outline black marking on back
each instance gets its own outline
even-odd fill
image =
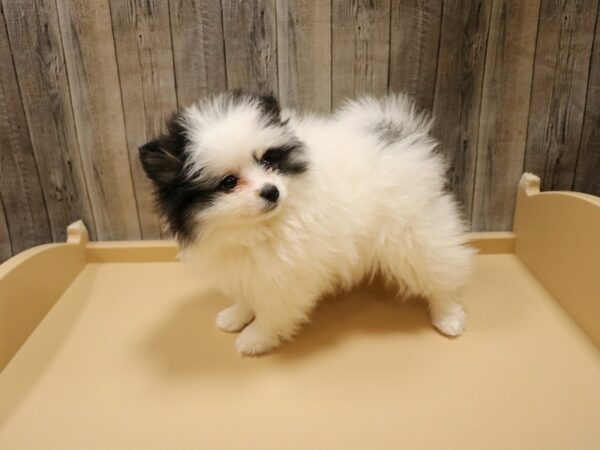
[[[382,120],[377,122],[370,127],[370,131],[374,132],[377,136],[384,144],[389,145],[397,142],[401,140],[409,134],[408,131],[401,124],[395,123],[389,120]]]

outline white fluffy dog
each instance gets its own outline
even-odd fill
[[[464,330],[465,312],[456,299],[470,272],[473,251],[465,245],[465,230],[454,199],[445,189],[443,160],[435,151],[437,143],[430,135],[431,119],[418,111],[406,97],[399,95],[378,100],[368,97],[347,103],[331,117],[302,116],[290,111],[281,111],[275,98],[236,91],[217,95],[176,113],[168,125],[168,133],[140,147],[140,157],[145,171],[155,184],[158,205],[183,249],[184,258],[207,280],[235,303],[217,315],[217,327],[229,332],[241,331],[235,344],[240,353],[250,355],[269,351],[296,334],[322,296],[338,288],[348,288],[367,277],[380,274],[402,291],[427,298],[433,324],[445,335],[458,336]]]

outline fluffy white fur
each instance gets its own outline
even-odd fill
[[[218,315],[216,324],[226,332],[241,331],[235,344],[241,354],[251,355],[269,351],[295,335],[324,294],[338,288],[348,288],[365,278],[379,273],[401,290],[427,298],[434,327],[448,336],[460,336],[465,326],[465,312],[456,300],[470,273],[472,250],[465,245],[465,230],[454,199],[444,188],[444,163],[435,152],[436,142],[429,134],[431,122],[427,116],[417,113],[412,103],[404,96],[393,96],[380,100],[365,98],[347,103],[331,117],[303,116],[284,110],[281,117],[290,119],[286,126],[267,126],[252,100],[227,110],[218,97],[188,109],[184,114],[191,143],[186,150],[191,153],[189,172],[202,169],[205,176],[221,177],[231,172],[240,177],[240,185],[197,214],[196,220],[199,231],[197,239],[184,250],[184,259],[208,281],[232,300],[233,304]],[[291,177],[256,165],[256,157],[270,147],[283,145],[295,136],[303,143],[308,171]],[[266,211],[258,192],[267,183],[274,184],[281,192],[275,209]]]

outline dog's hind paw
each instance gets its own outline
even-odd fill
[[[432,312],[432,321],[434,326],[443,334],[452,337],[456,337],[461,335],[465,328],[466,314],[464,308],[458,304],[454,304],[449,308],[442,309],[444,310]]]

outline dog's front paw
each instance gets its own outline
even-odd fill
[[[277,336],[264,330],[255,322],[249,325],[241,332],[236,341],[236,348],[239,353],[243,355],[257,355],[273,349],[277,347],[279,343]]]
[[[434,326],[442,333],[448,336],[455,337],[460,336],[463,332],[465,328],[466,314],[463,307],[455,302],[449,307],[436,311],[432,311],[432,321]]]
[[[245,307],[238,304],[234,304],[218,313],[216,320],[217,327],[222,330],[228,332],[236,332],[241,330],[253,319],[253,315],[251,311]]]

